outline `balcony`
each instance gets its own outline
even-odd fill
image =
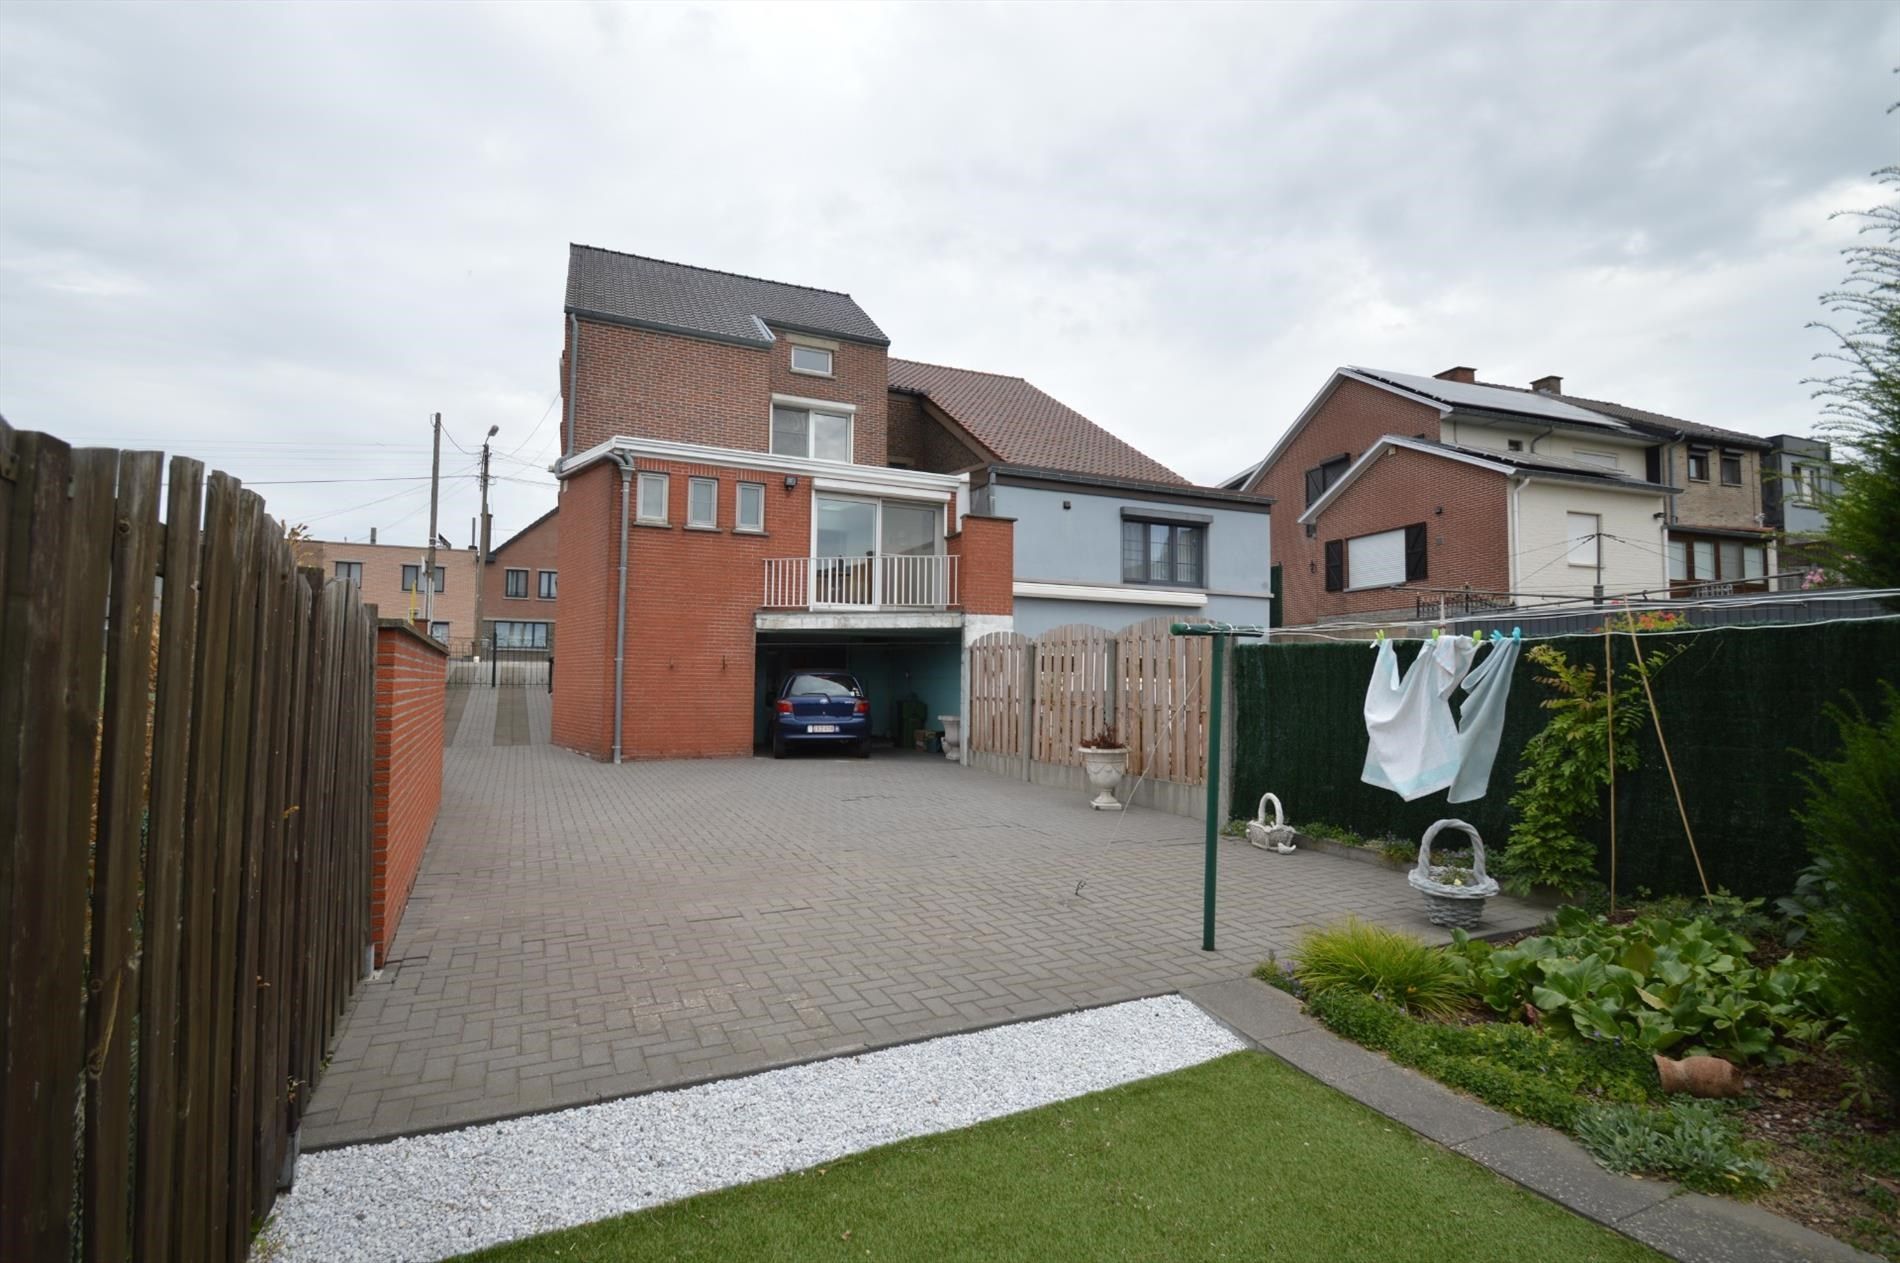
[[[957,556],[945,554],[775,558],[765,558],[763,608],[771,610],[860,611],[895,610],[944,610],[959,604]]]

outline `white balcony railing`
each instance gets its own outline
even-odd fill
[[[770,609],[941,609],[957,604],[957,557],[950,555],[887,555],[883,556],[766,558],[765,562],[763,607]]]

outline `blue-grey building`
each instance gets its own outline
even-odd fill
[[[1014,629],[1029,637],[1066,623],[1091,623],[1113,631],[1154,616],[1198,617],[1267,627],[1272,616],[1270,500],[1246,494],[1175,483],[1120,478],[1011,465],[989,465],[971,471],[971,503],[975,512],[1014,519]]]
[[[1838,490],[1831,461],[1831,449],[1826,441],[1809,437],[1783,434],[1769,438],[1769,450],[1763,457],[1763,499],[1765,523],[1795,540],[1810,539],[1824,535],[1828,529],[1827,502]]]

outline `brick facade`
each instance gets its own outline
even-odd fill
[[[600,462],[565,480],[561,487],[557,555],[561,577],[558,602],[560,635],[553,665],[552,743],[600,758],[610,757],[612,738],[612,691],[615,624],[613,610],[618,570],[618,509],[621,479],[617,466]]]
[[[1692,444],[1709,452],[1709,478],[1700,481],[1689,478],[1689,442],[1678,442],[1667,445],[1664,468],[1670,472],[1665,480],[1682,489],[1673,503],[1675,522],[1685,527],[1697,526],[1749,530],[1762,529],[1763,498],[1762,493],[1761,453],[1751,448],[1724,448],[1720,443],[1703,440]],[[1724,450],[1740,454],[1743,472],[1739,486],[1721,482],[1721,456]]]
[[[950,554],[958,557],[959,595],[962,610],[967,614],[1008,615],[1013,614],[1014,519],[969,515],[963,518],[959,532],[949,537],[946,547]]]
[[[555,621],[558,598],[544,600],[540,595],[542,573],[552,572],[559,575],[559,513],[552,513],[542,517],[497,547],[490,555],[484,588],[484,618],[490,621],[522,621],[548,623],[552,632]],[[511,569],[527,571],[526,597],[509,597],[506,593],[506,572]]]
[[[585,451],[617,434],[751,451],[769,451],[771,398],[776,394],[856,405],[853,440],[855,463],[883,466],[887,459],[888,358],[883,347],[847,341],[834,342],[833,377],[819,377],[790,371],[790,340],[783,336],[770,348],[755,348],[586,320],[579,321],[580,354],[574,402],[573,436],[568,435],[565,411],[562,420],[563,451]],[[565,402],[570,348],[562,356],[560,384]]]
[[[417,546],[309,540],[296,544],[299,565],[320,568],[326,579],[337,575],[336,562],[360,562],[362,601],[376,605],[383,618],[408,619],[412,608],[420,615],[426,593],[408,593],[401,588],[404,565],[421,566],[427,542]],[[453,640],[474,637],[474,613],[477,558],[473,550],[437,548],[437,566],[443,573],[443,586],[435,601],[435,621],[449,623],[448,634]]]
[[[385,619],[377,630],[372,818],[371,933],[377,967],[381,967],[396,933],[441,803],[445,719],[446,651],[441,645],[398,621]]]
[[[1357,381],[1341,380],[1271,467],[1247,490],[1276,499],[1273,561],[1282,567],[1283,621],[1287,626],[1311,622],[1334,604],[1353,609],[1375,607],[1347,602],[1322,602],[1323,592],[1323,539],[1341,537],[1346,529],[1330,521],[1323,524],[1320,538],[1309,538],[1297,519],[1306,509],[1305,471],[1343,453],[1357,459],[1384,435],[1421,436],[1434,442],[1440,437],[1438,410]],[[1350,533],[1357,534],[1421,519],[1409,516],[1366,526],[1353,519]],[[1420,456],[1434,466],[1450,468],[1453,463]],[[1387,592],[1387,607],[1395,604]]]
[[[1284,603],[1288,625],[1356,614],[1414,610],[1417,594],[1407,589],[1469,587],[1483,591],[1505,591],[1511,588],[1507,476],[1494,471],[1401,448],[1391,448],[1321,513],[1312,540],[1297,522],[1278,533],[1274,554],[1282,559]],[[1423,522],[1426,526],[1427,560],[1426,579],[1401,586],[1334,592],[1325,591],[1324,544]],[[1298,552],[1282,543],[1287,533],[1297,533]]]
[[[931,472],[957,472],[983,465],[989,458],[966,443],[932,413],[930,405],[917,395],[903,391],[890,391],[887,401],[889,462]]]

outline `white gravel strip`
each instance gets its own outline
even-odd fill
[[[418,1263],[551,1230],[591,1222],[712,1190],[798,1170],[910,1137],[945,1131],[1202,1063],[1246,1045],[1186,999],[1170,995],[600,1104],[431,1135],[307,1154],[299,1162],[295,1191],[281,1200],[252,1257],[282,1263]]]

